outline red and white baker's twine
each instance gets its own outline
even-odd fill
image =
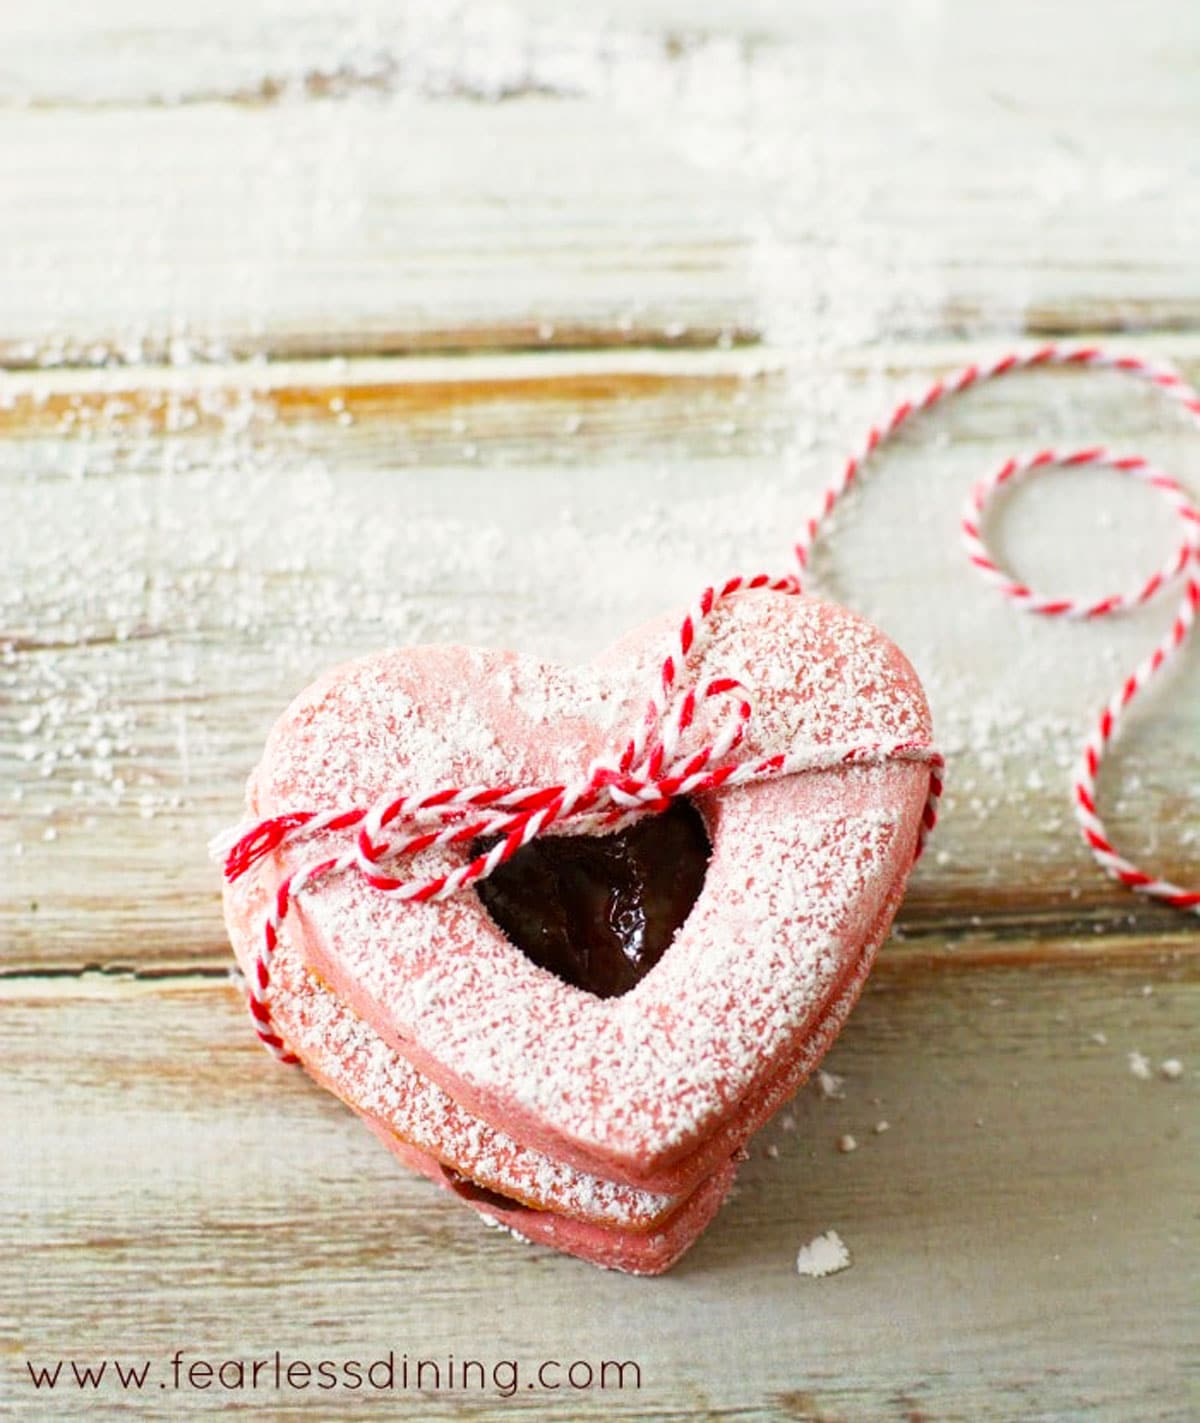
[[[445,898],[484,878],[537,836],[567,821],[577,831],[609,831],[639,815],[664,811],[673,798],[813,770],[905,760],[929,764],[930,790],[914,855],[918,858],[936,822],[944,768],[941,755],[924,743],[899,742],[827,747],[799,754],[738,758],[754,713],[751,690],[735,677],[718,677],[694,686],[681,681],[681,674],[704,640],[716,607],[739,592],[756,588],[800,594],[800,578],[759,575],[705,590],[682,624],[642,718],[615,760],[597,760],[577,782],[547,787],[455,787],[386,797],[369,807],[294,812],[263,821],[241,837],[225,857],[225,876],[232,883],[274,850],[321,832],[355,831],[352,844],[340,853],[311,860],[285,877],[276,890],[248,988],[249,1009],[261,1042],[283,1061],[295,1061],[274,1028],[268,1001],[272,961],[283,921],[299,895],[330,876],[354,869],[379,892],[411,902]],[[1200,914],[1200,892],[1189,891],[1141,870],[1113,847],[1095,805],[1099,766],[1127,707],[1187,640],[1200,606],[1200,511],[1179,484],[1140,456],[1120,456],[1097,446],[1066,452],[1049,449],[1009,460],[972,490],[961,524],[969,560],[1000,592],[1026,611],[1054,617],[1094,619],[1126,611],[1157,598],[1175,579],[1186,576],[1178,611],[1166,635],[1109,700],[1085,744],[1073,786],[1074,809],[1085,840],[1103,869],[1131,889]],[[1166,498],[1183,524],[1183,539],[1172,557],[1137,588],[1093,601],[1045,597],[1008,575],[991,556],[980,529],[991,497],[1023,478],[1054,468],[1106,467],[1150,485]],[[1010,354],[984,367],[974,365],[930,385],[920,398],[901,402],[846,461],[794,549],[802,573],[831,512],[879,449],[914,417],[981,383],[1017,371],[1053,366],[1109,370],[1143,379],[1177,402],[1200,429],[1200,396],[1171,368],[1093,347],[1064,348],[1051,344],[1026,354]],[[392,877],[382,867],[432,847],[469,843],[483,837],[498,837],[493,847],[449,872],[425,879]],[[679,742],[708,702],[721,704],[716,736],[698,751],[681,754]]]

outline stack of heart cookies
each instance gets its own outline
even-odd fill
[[[767,591],[740,593],[717,611],[691,673],[698,680],[727,676],[752,689],[754,713],[744,753],[758,757],[809,750],[820,769],[709,791],[599,837],[555,831],[532,841],[487,878],[446,898],[416,902],[387,895],[356,871],[329,876],[295,902],[274,946],[268,1003],[273,1030],[314,1079],[351,1107],[400,1160],[516,1234],[605,1266],[648,1275],[666,1270],[706,1227],[725,1198],[749,1137],[793,1094],[825,1053],[852,1008],[904,891],[930,788],[930,765],[917,759],[829,765],[823,747],[929,742],[929,713],[917,678],[899,650],[862,619],[829,604]],[[447,646],[386,651],[332,670],[299,696],[275,726],[247,789],[247,818],[254,822],[305,810],[370,804],[403,788],[559,784],[613,750],[637,719],[673,623],[666,619],[635,632],[587,668],[561,669],[515,655]],[[346,837],[332,827],[274,850],[226,890],[226,921],[243,972],[254,974],[263,926],[280,885],[302,860],[340,853]],[[479,847],[461,844],[424,848],[413,858],[431,876],[463,864]]]

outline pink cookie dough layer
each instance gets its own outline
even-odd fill
[[[928,786],[926,765],[896,762],[882,766],[815,772],[714,794],[699,801],[713,845],[703,892],[664,959],[630,994],[598,1001],[537,968],[507,941],[472,892],[424,905],[389,900],[351,873],[327,882],[288,919],[308,965],[386,1042],[477,1118],[501,1123],[522,1145],[597,1176],[638,1185],[660,1181],[726,1130],[740,1137],[786,1094],[807,1042],[887,929],[907,878]],[[505,654],[454,648],[417,648],[378,655],[330,672],[293,703],[275,728],[247,791],[251,820],[296,809],[369,803],[381,794],[450,784],[543,783],[567,780],[599,754],[610,754],[638,712],[675,621],[642,629],[591,668],[564,670]],[[740,596],[722,610],[692,676],[741,675],[754,689],[756,709],[747,755],[929,738],[928,710],[914,673],[896,648],[861,619],[830,605],[765,593]],[[447,849],[422,855],[412,873],[442,873],[466,853]],[[288,854],[288,868],[335,843],[325,837]],[[284,873],[279,857],[263,878]]]
[[[710,1224],[733,1184],[736,1168],[731,1162],[707,1180],[660,1228],[645,1233],[608,1229],[568,1217],[515,1206],[510,1208],[471,1199],[461,1194],[447,1178],[438,1160],[396,1137],[374,1121],[367,1124],[402,1163],[430,1179],[472,1207],[487,1222],[502,1225],[527,1242],[543,1244],[598,1266],[638,1275],[659,1275],[671,1268]]]
[[[656,1193],[593,1177],[517,1144],[502,1128],[476,1119],[390,1047],[305,969],[284,932],[273,962],[272,1007],[277,1029],[310,1076],[392,1141],[398,1137],[423,1154],[446,1164],[479,1185],[518,1200],[536,1211],[550,1211],[599,1228],[633,1233],[658,1230],[684,1203],[684,1193]],[[235,953],[244,974],[251,974],[267,896],[261,885],[248,878],[226,889],[226,917]],[[736,1147],[736,1142],[712,1167],[725,1166]]]
[[[851,969],[842,988],[795,1058],[740,1107],[735,1120],[704,1143],[693,1155],[642,1187],[594,1178],[518,1145],[506,1132],[473,1117],[390,1048],[301,966],[285,934],[275,960],[275,1017],[282,1034],[313,1080],[390,1136],[397,1136],[487,1188],[518,1199],[535,1210],[552,1211],[606,1228],[640,1231],[658,1228],[707,1177],[725,1165],[745,1143],[801,1086],[828,1050],[860,994],[893,911],[890,905],[880,930]],[[227,920],[242,971],[249,972],[266,897],[262,888],[245,881],[227,890]]]

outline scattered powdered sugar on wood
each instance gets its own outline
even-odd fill
[[[851,1264],[851,1257],[848,1249],[836,1230],[831,1229],[801,1247],[796,1257],[796,1270],[799,1275],[814,1278],[822,1278],[849,1268]]]

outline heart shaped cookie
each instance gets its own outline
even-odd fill
[[[697,682],[725,678],[752,689],[754,713],[743,755],[788,756],[824,769],[709,791],[695,799],[712,848],[701,892],[662,960],[628,992],[605,1000],[568,984],[518,951],[471,888],[442,900],[409,903],[380,893],[359,874],[336,875],[294,907],[287,933],[306,969],[381,1043],[469,1117],[503,1130],[521,1148],[603,1180],[684,1200],[727,1163],[740,1144],[803,1080],[847,1014],[904,890],[930,788],[930,766],[917,759],[837,765],[837,748],[929,743],[929,714],[915,674],[898,650],[859,617],[813,600],[764,591],[740,593],[718,606],[692,672]],[[556,669],[510,654],[445,647],[386,652],[332,671],[296,700],[277,724],[248,789],[248,813],[257,820],[320,807],[367,804],[402,787],[550,783],[567,779],[612,750],[636,715],[672,625],[666,620],[635,632],[587,669]],[[464,845],[438,845],[416,855],[422,875],[449,874],[471,854]],[[262,872],[267,891],[295,866],[295,851],[272,854]],[[306,858],[338,840],[332,829],[305,844]]]

